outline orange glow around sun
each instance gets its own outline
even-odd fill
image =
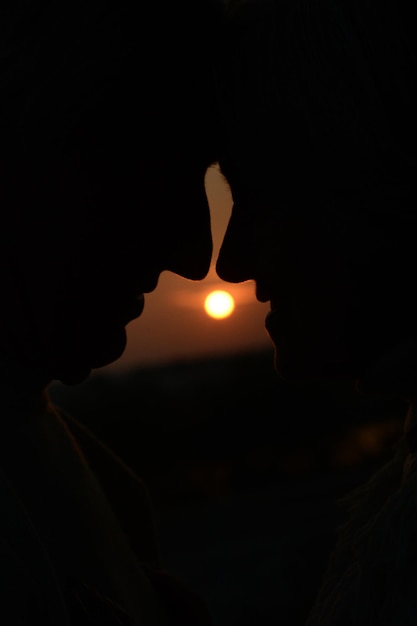
[[[215,319],[223,319],[231,315],[235,307],[235,303],[231,294],[223,290],[216,290],[207,295],[204,304],[204,309],[209,316]]]

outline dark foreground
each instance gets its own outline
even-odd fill
[[[147,483],[155,508],[163,563],[168,569],[201,594],[209,605],[215,626],[244,626],[255,623],[301,625],[314,598],[338,524],[345,518],[336,500],[363,481],[390,456],[401,431],[405,407],[399,402],[382,403],[376,397],[359,400],[342,390],[330,394],[291,388],[280,382],[273,370],[271,351],[128,371],[120,376],[97,373],[82,385],[70,389],[56,383],[50,390],[56,403],[82,421],[115,450]]]

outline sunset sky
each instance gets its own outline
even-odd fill
[[[195,282],[189,281],[169,272],[163,272],[156,291],[146,295],[145,309],[140,318],[130,323],[127,328],[128,340],[127,348],[120,359],[106,368],[112,370],[139,365],[152,365],[170,362],[180,359],[231,353],[255,348],[270,347],[271,343],[264,328],[264,319],[270,305],[259,302],[255,299],[255,287],[252,281],[235,285],[220,280],[215,271],[215,262],[231,211],[232,201],[229,189],[216,167],[208,169],[206,180],[206,187],[211,213],[214,246],[212,266],[208,275],[203,281]],[[204,307],[206,296],[216,289],[227,290],[235,299],[235,309],[229,317],[222,319],[214,319],[208,316]]]

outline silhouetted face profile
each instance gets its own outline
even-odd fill
[[[80,7],[68,5],[61,15],[62,22],[40,18],[37,30],[23,21],[27,41],[17,29],[16,40],[22,47],[22,56],[32,50],[27,40],[35,40],[40,58],[25,58],[27,94],[8,129],[10,151],[2,171],[7,182],[2,229],[2,266],[7,296],[2,315],[4,331],[0,342],[3,358],[43,378],[77,382],[87,376],[92,368],[102,367],[121,356],[125,346],[127,324],[142,313],[145,293],[155,290],[161,271],[171,271],[192,280],[202,279],[209,269],[212,248],[209,211],[204,184],[207,167],[216,160],[213,97],[209,61],[211,28],[217,28],[218,10],[208,2],[190,15],[197,31],[188,39],[182,14],[162,3],[159,15],[153,10],[133,10],[131,4],[122,2],[107,13],[87,16],[89,3]],[[11,88],[7,104],[13,113]],[[51,63],[48,52],[58,60]]]
[[[356,56],[366,54],[351,47],[331,15],[315,7],[311,19],[296,10],[290,14],[279,2],[238,2],[229,26],[229,59],[224,80],[227,95],[225,145],[219,160],[222,171],[231,186],[234,207],[217,263],[218,274],[224,280],[234,282],[255,280],[257,298],[272,305],[265,326],[276,348],[276,364],[279,374],[291,381],[309,381],[322,378],[359,379],[392,351],[407,343],[416,330],[415,315],[408,297],[415,279],[416,204],[414,142],[417,135],[412,103],[404,95],[408,86],[396,71],[400,65],[398,47],[394,53],[374,25],[375,15],[361,15],[373,39],[373,58],[361,67]],[[389,87],[373,101],[374,89],[382,78]],[[371,90],[362,82],[370,66],[375,74],[366,76]]]
[[[211,237],[209,211],[204,186],[204,177],[209,157],[196,158],[196,150],[174,149],[172,153],[154,154],[148,145],[144,154],[138,153],[125,140],[112,142],[112,149],[98,149],[102,142],[93,145],[87,150],[84,143],[89,131],[85,128],[72,139],[79,141],[64,158],[48,162],[26,174],[15,215],[21,218],[14,226],[19,235],[14,252],[21,277],[16,279],[17,297],[23,296],[30,322],[29,328],[21,327],[20,331],[33,346],[27,345],[36,360],[40,352],[57,378],[71,379],[75,374],[84,375],[92,368],[100,367],[120,357],[125,347],[127,324],[142,313],[145,293],[154,290],[161,272],[168,270],[192,280],[202,279],[208,271],[211,257]],[[131,129],[130,141],[139,143],[140,137]],[[31,324],[37,329],[32,337]]]

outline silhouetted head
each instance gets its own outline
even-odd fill
[[[217,263],[218,276],[232,282],[255,280],[258,300],[271,302],[272,311],[265,325],[276,347],[276,366],[281,375],[291,381],[337,378],[370,380],[371,372],[379,371],[371,386],[378,391],[407,390],[417,383],[416,353],[406,355],[417,327],[411,298],[417,267],[414,249],[417,233],[417,211],[415,142],[417,138],[415,91],[410,77],[414,75],[415,49],[400,16],[393,7],[390,15],[371,3],[352,3],[349,17],[337,3],[283,3],[273,0],[234,2],[229,14],[225,73],[223,81],[225,98],[225,146],[218,162],[233,191],[234,208]],[[385,375],[380,368],[385,359]]]
[[[212,248],[209,213],[204,184],[206,168],[216,160],[217,126],[213,68],[218,30],[221,25],[222,5],[216,0],[147,3],[116,1],[28,2],[7,4],[0,9],[2,24],[0,90],[1,223],[0,270],[3,286],[0,345],[2,358],[38,374],[40,379],[81,380],[93,368],[107,364],[121,355],[125,346],[125,325],[143,311],[143,293],[155,289],[160,273],[166,269],[193,280],[202,279],[209,268]]]

